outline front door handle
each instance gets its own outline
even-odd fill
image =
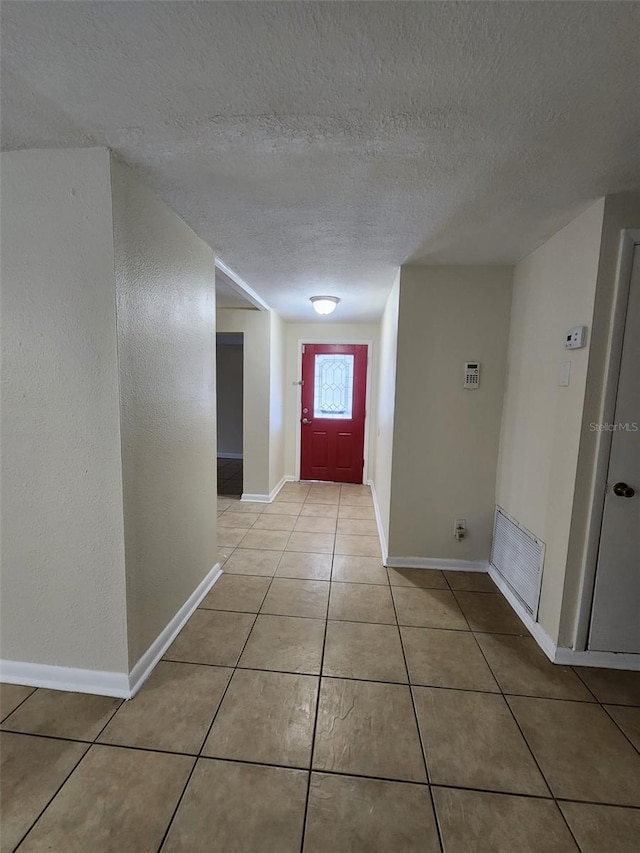
[[[302,423],[306,425],[311,424],[311,421],[307,418],[306,417],[302,419]]]
[[[623,482],[617,482],[613,487],[613,493],[619,497],[632,498],[635,494],[635,490]]]

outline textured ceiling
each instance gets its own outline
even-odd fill
[[[242,277],[285,318],[312,318],[308,296],[326,292],[342,298],[335,320],[369,320],[379,315],[398,264],[411,260],[432,263],[511,263],[523,256],[597,196],[640,187],[640,49],[640,3],[436,2],[15,2],[4,0],[2,7],[2,128],[4,148],[108,145],[143,173],[159,193]]]

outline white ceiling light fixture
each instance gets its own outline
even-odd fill
[[[340,300],[336,297],[328,296],[316,296],[309,298],[316,312],[321,315],[327,315],[332,313],[335,309]]]

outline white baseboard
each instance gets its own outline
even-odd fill
[[[0,682],[74,692],[89,693],[127,699],[130,693],[128,673],[124,672],[111,672],[7,660],[1,660],[0,665]]]
[[[162,656],[202,600],[223,572],[218,562],[209,572],[149,648],[134,666],[130,673],[101,671],[7,660],[0,661],[0,682],[74,692],[79,692],[127,699],[133,697],[147,679]]]
[[[551,662],[560,665],[585,666],[603,668],[640,671],[640,654],[631,654],[585,650],[581,651],[559,646],[552,638],[524,607],[503,578],[491,565],[488,572],[495,584],[529,631],[534,639]]]
[[[556,643],[552,638],[525,608],[507,583],[494,567],[490,565],[488,570],[491,578],[538,644],[542,650],[552,662],[555,662],[555,657],[557,649]]]
[[[243,460],[243,452],[238,453],[226,452],[217,452],[217,458],[226,459],[238,459]]]
[[[371,489],[375,515],[382,554],[382,563],[387,566],[388,548],[379,503],[374,481],[369,479],[367,482]]]
[[[558,664],[577,666],[584,666],[625,670],[640,671],[640,654],[608,652],[589,650],[580,651],[564,647],[557,647],[554,662]]]
[[[296,479],[291,475],[285,475],[268,495],[264,494],[257,494],[243,493],[240,501],[249,502],[272,503],[275,498],[286,482],[294,481]]]
[[[129,693],[127,698],[132,698],[151,674],[153,670],[168,648],[208,592],[222,574],[222,569],[220,563],[216,563],[155,640],[133,667],[129,675]]]
[[[392,568],[404,568],[437,569],[451,571],[482,572],[486,573],[489,569],[488,561],[475,561],[440,558],[414,557],[404,557],[388,556],[385,565]]]

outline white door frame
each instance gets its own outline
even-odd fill
[[[369,479],[369,463],[370,429],[371,419],[370,414],[373,353],[373,340],[350,339],[303,338],[298,340],[297,349],[296,375],[300,384],[302,377],[302,344],[309,344],[366,345],[368,349],[367,354],[366,392],[365,399],[364,450],[363,483],[367,483]],[[297,388],[295,417],[296,421],[295,480],[300,481],[301,459],[301,431],[302,427],[300,415],[301,405],[302,385],[298,384]]]
[[[593,496],[588,519],[586,552],[575,631],[574,648],[577,652],[587,650],[594,593],[602,523],[603,519],[609,459],[613,434],[607,431],[598,434],[600,439],[596,447]],[[631,276],[635,246],[640,244],[640,229],[623,229],[621,233],[615,282],[614,299],[609,338],[610,342],[605,371],[605,388],[601,416],[602,423],[612,423],[614,419]]]

